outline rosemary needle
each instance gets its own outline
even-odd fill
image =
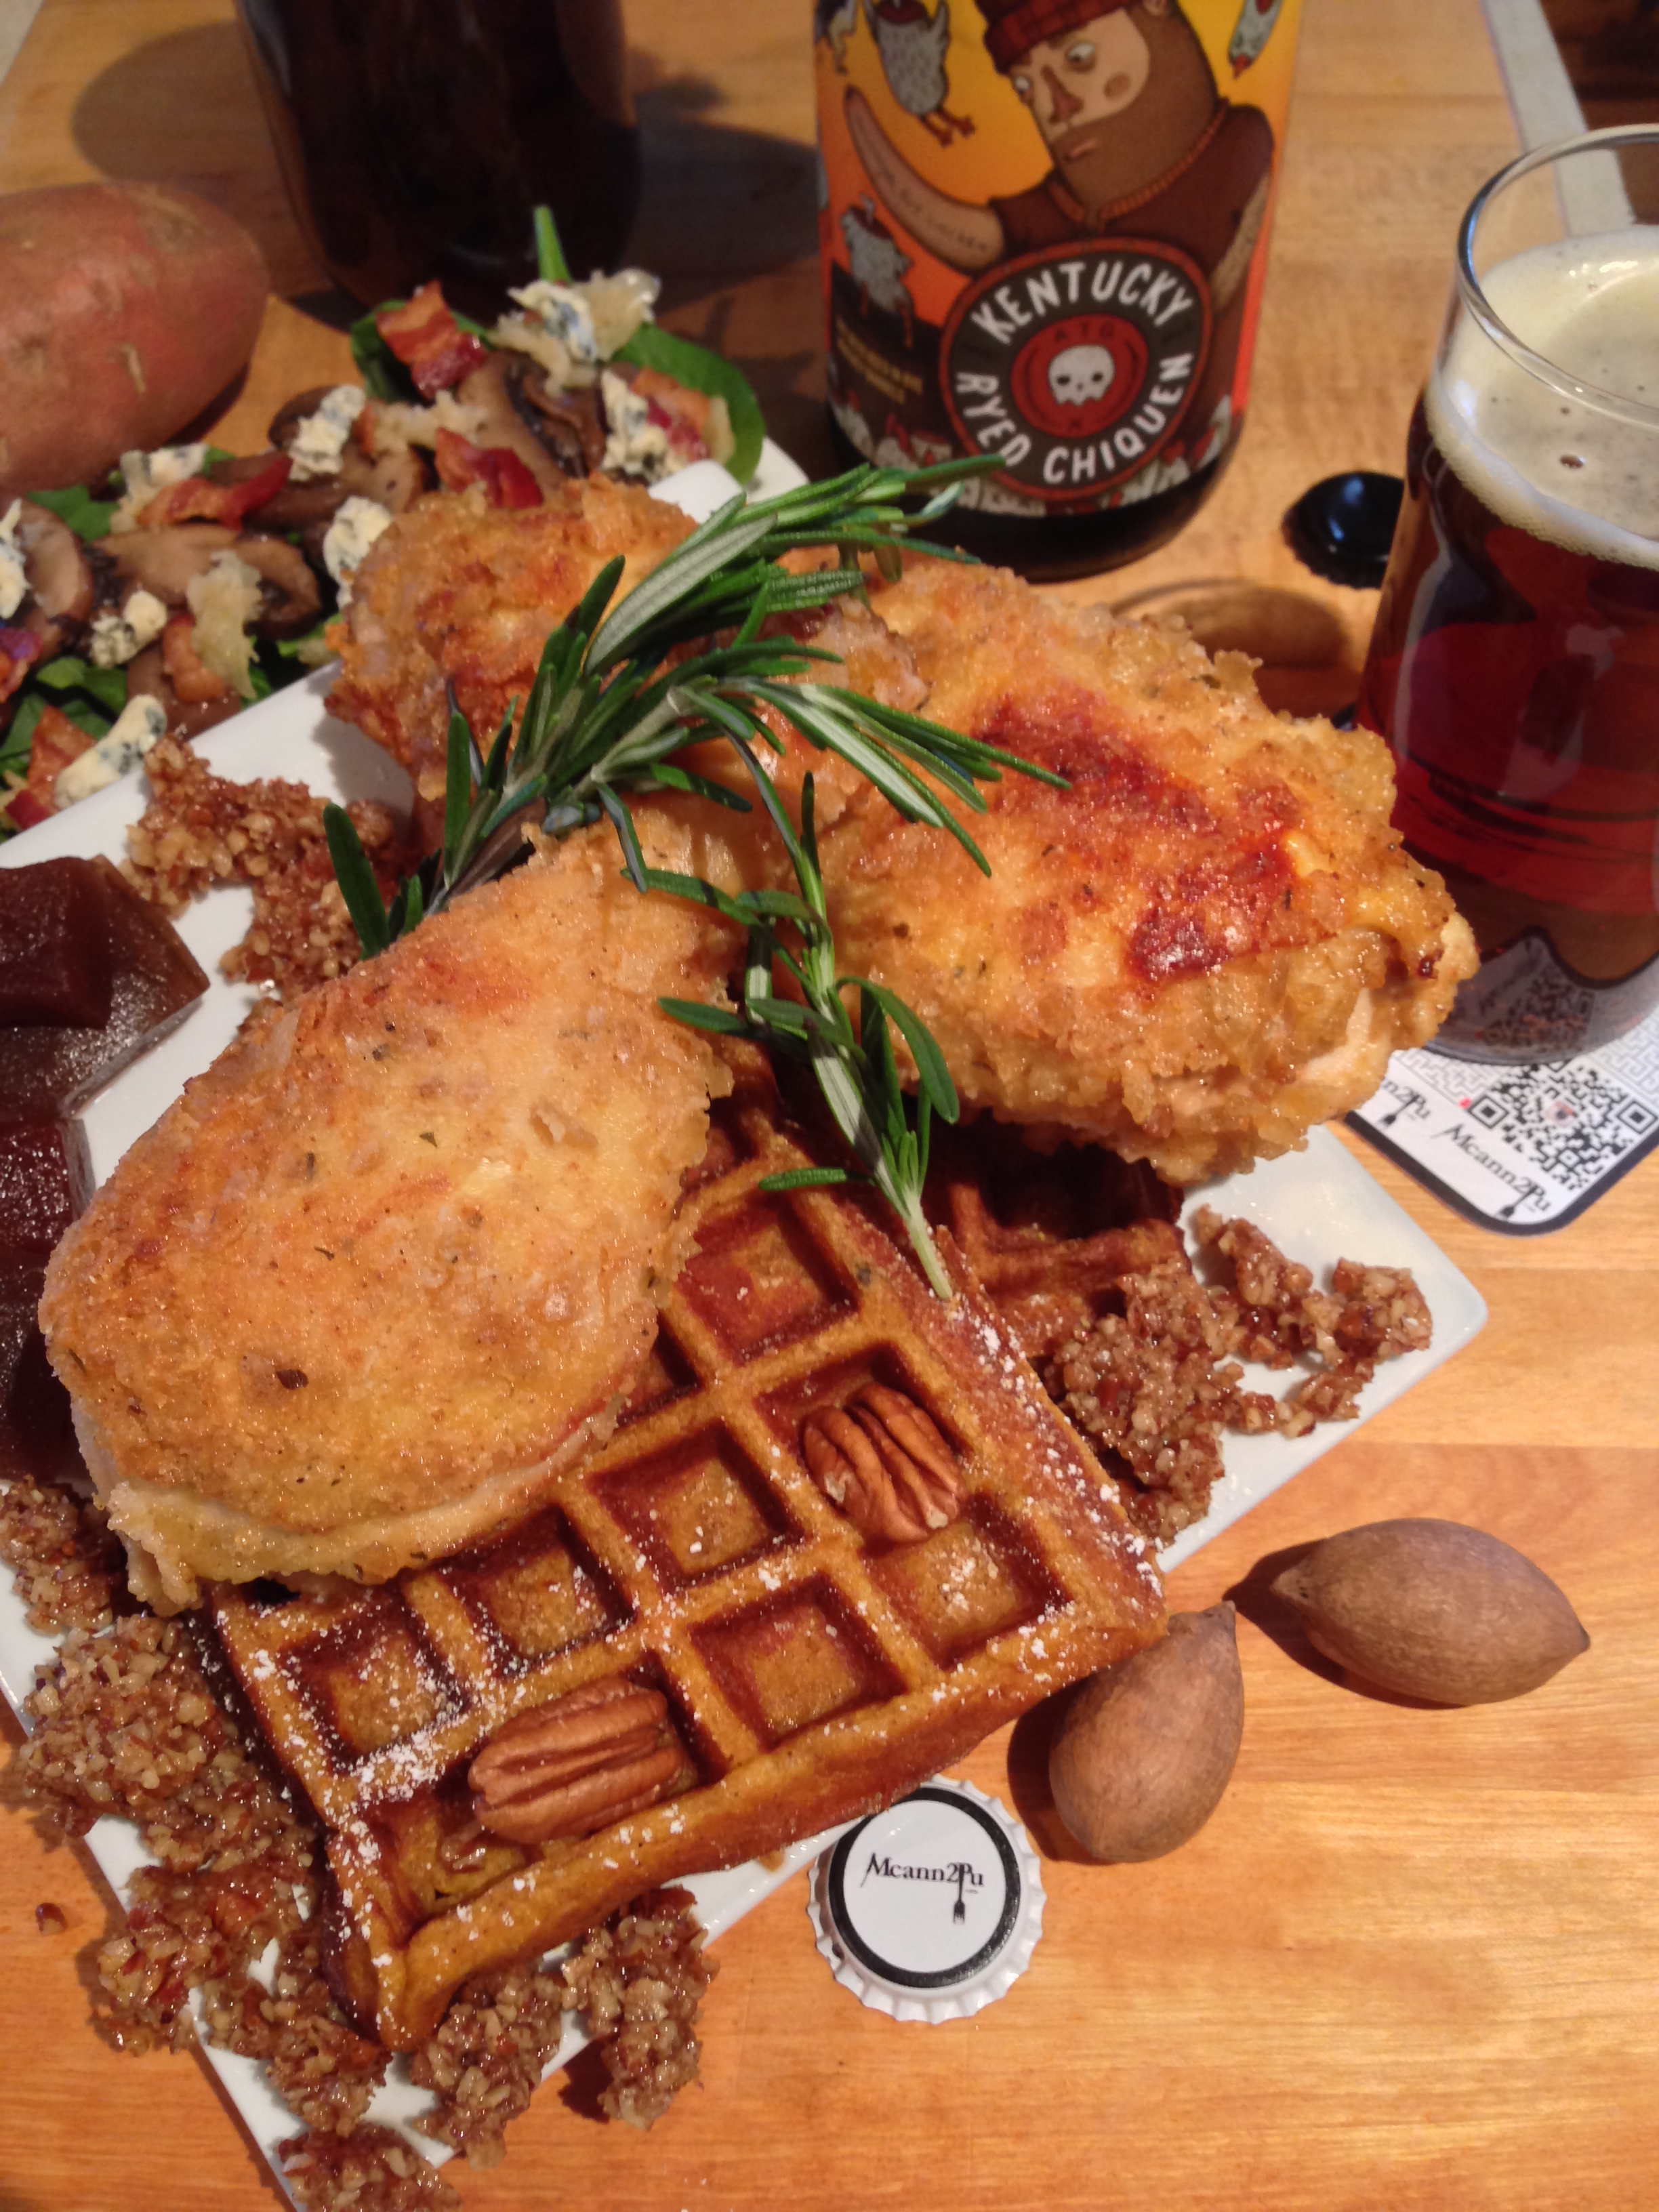
[[[665,999],[665,1011],[702,1030],[747,1036],[805,1060],[862,1173],[892,1205],[934,1290],[951,1293],[921,1207],[932,1115],[957,1119],[957,1098],[942,1054],[918,1015],[879,984],[838,973],[814,832],[812,777],[806,777],[798,836],[760,756],[780,749],[762,710],[862,773],[904,817],[953,835],[983,871],[989,866],[951,803],[983,812],[979,785],[1008,768],[1057,785],[1064,781],[1007,751],[815,678],[833,653],[762,631],[768,619],[865,590],[860,554],[895,575],[910,526],[899,496],[927,495],[915,522],[934,520],[981,462],[957,462],[915,473],[868,466],[750,505],[738,495],[619,600],[620,557],[601,568],[576,608],[549,637],[515,731],[514,701],[485,752],[451,696],[443,840],[386,904],[345,810],[327,806],[324,823],[337,879],[366,955],[370,957],[467,890],[502,872],[523,853],[526,821],[555,836],[608,817],[635,884],[703,903],[746,928],[749,947],[738,1012]],[[704,881],[645,866],[624,795],[674,790],[747,812],[749,800],[672,760],[689,746],[722,737],[736,750],[790,857],[799,890],[723,892]],[[837,565],[797,575],[776,565],[787,550],[835,546]],[[891,1030],[907,1044],[920,1081],[914,1113],[899,1081]],[[853,1170],[828,1167],[769,1180],[769,1185],[843,1182]],[[780,969],[799,997],[776,994]],[[856,1028],[842,994],[859,993]]]

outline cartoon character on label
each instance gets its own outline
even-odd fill
[[[1243,324],[1250,260],[1267,212],[1274,149],[1272,125],[1259,109],[1224,98],[1203,46],[1177,0],[978,0],[989,58],[1028,107],[1053,166],[1031,188],[980,205],[951,197],[916,172],[888,138],[868,101],[855,87],[844,94],[848,132],[880,204],[925,250],[970,279],[953,307],[941,343],[939,379],[953,426],[966,447],[1000,453],[1006,480],[1046,507],[1147,495],[1218,458],[1232,428],[1230,396]],[[1266,9],[1258,43],[1277,9]]]

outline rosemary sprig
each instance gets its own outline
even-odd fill
[[[702,878],[656,869],[645,870],[645,885],[712,908],[749,931],[738,1012],[665,996],[659,1003],[677,1019],[712,1033],[744,1036],[807,1062],[836,1124],[867,1176],[896,1212],[933,1290],[947,1302],[953,1295],[921,1206],[933,1113],[953,1123],[959,1114],[957,1097],[945,1060],[923,1022],[899,997],[868,979],[838,973],[815,836],[813,777],[803,780],[801,833],[798,838],[765,769],[745,747],[745,757],[763,802],[789,854],[801,891],[744,891],[732,897]],[[765,1177],[759,1188],[772,1190],[845,1182],[851,1171],[827,1165]],[[914,1125],[900,1081],[888,1024],[899,1029],[912,1054],[920,1079]],[[777,996],[775,977],[781,967],[799,989],[799,1000]],[[860,994],[860,1022],[855,1031],[842,994],[855,988]],[[793,925],[793,945],[780,932],[785,923]]]
[[[698,1027],[757,1038],[805,1060],[861,1168],[896,1211],[935,1290],[951,1295],[920,1206],[932,1115],[956,1119],[957,1095],[937,1045],[916,1014],[882,986],[837,971],[813,826],[811,776],[805,778],[799,837],[759,756],[782,749],[763,715],[769,711],[816,749],[834,753],[865,775],[904,817],[952,834],[984,872],[989,866],[951,804],[984,811],[979,785],[1009,768],[1058,786],[1064,781],[1007,751],[811,677],[833,653],[761,632],[768,618],[864,590],[860,552],[895,574],[911,521],[899,495],[927,494],[918,522],[933,520],[981,463],[972,460],[913,473],[867,466],[751,506],[735,497],[620,600],[621,558],[602,568],[572,614],[549,637],[515,731],[514,701],[484,754],[451,695],[443,841],[386,905],[349,818],[337,805],[325,809],[325,826],[337,879],[367,956],[373,956],[465,890],[505,872],[524,852],[528,823],[556,836],[608,817],[635,885],[696,900],[744,927],[750,941],[739,1012],[665,1000],[667,1011]],[[749,800],[670,757],[710,738],[725,738],[738,754],[793,861],[799,890],[725,893],[702,880],[646,867],[624,795],[675,790],[748,812]],[[799,575],[779,568],[779,556],[797,547],[836,546],[837,565]],[[915,1123],[897,1074],[890,1024],[902,1035],[919,1073]],[[848,1170],[824,1168],[791,1180],[843,1181]],[[778,969],[793,980],[800,999],[776,995]],[[860,994],[856,1030],[842,995]]]

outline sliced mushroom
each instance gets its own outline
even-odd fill
[[[121,574],[173,606],[185,604],[188,584],[206,572],[215,555],[234,545],[236,532],[222,524],[191,521],[155,530],[137,530],[106,538],[104,546]]]
[[[95,579],[81,539],[57,514],[27,500],[22,501],[15,538],[22,551],[30,597],[18,623],[41,639],[41,659],[50,658],[76,634],[91,615],[95,596]]]
[[[167,714],[168,735],[189,740],[240,711],[245,702],[234,691],[224,698],[187,706],[179,700],[167,675],[160,641],[142,650],[127,666],[128,699],[145,695],[158,699]]]
[[[246,483],[267,471],[277,457],[275,446],[252,455],[233,456],[213,463],[207,471],[210,480],[216,484],[233,486]]]
[[[567,476],[541,440],[530,430],[514,403],[507,360],[500,353],[495,353],[464,379],[456,393],[461,404],[483,408],[484,419],[472,442],[483,450],[505,447],[520,459],[533,475],[544,498],[558,495]]]
[[[302,483],[287,482],[276,495],[247,518],[259,531],[298,534],[307,558],[317,567],[322,566],[322,539],[336,513],[348,496],[372,498],[394,513],[402,513],[428,486],[422,456],[412,447],[369,459],[353,441],[347,443],[337,473]]]
[[[597,386],[561,392],[553,389],[543,368],[521,356],[510,362],[507,372],[510,391],[521,417],[565,474],[580,477],[596,472],[603,464],[607,434]]]
[[[308,558],[319,563],[321,538],[342,502],[351,493],[344,475],[343,471],[301,481],[290,477],[273,497],[248,518],[261,531],[300,533]],[[268,432],[272,447],[287,452],[301,423],[317,410],[332,386],[314,386],[293,397],[272,418]]]
[[[321,611],[321,592],[316,578],[301,550],[285,538],[251,532],[237,538],[234,548],[237,556],[257,571],[261,579],[263,609],[254,626],[260,635],[275,639],[301,635],[315,623]]]
[[[314,530],[319,538],[348,494],[342,475],[333,475],[296,484],[291,478],[273,496],[249,515],[248,520],[263,532],[298,532],[308,542],[307,534]]]
[[[410,446],[368,459],[356,447],[349,445],[342,459],[341,480],[349,495],[372,498],[395,514],[403,513],[428,487],[428,479],[420,451]]]

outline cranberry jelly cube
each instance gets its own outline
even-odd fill
[[[73,1428],[69,1395],[50,1367],[36,1315],[45,1271],[44,1261],[24,1261],[15,1259],[0,1263],[0,1476],[32,1476],[42,1480],[60,1481],[73,1474],[81,1464]]]
[[[93,863],[112,975],[112,1004],[107,1021],[98,1026],[37,1024],[0,1029],[0,1121],[72,1115],[139,1054],[161,1040],[206,990],[209,980],[167,919],[134,890],[110,862],[100,860]]]
[[[81,1124],[33,1120],[0,1125],[0,1260],[11,1255],[44,1261],[90,1196],[93,1185],[90,1157]]]
[[[112,978],[100,883],[94,864],[83,859],[64,858],[0,872],[0,1025],[103,1026],[111,1014]]]

